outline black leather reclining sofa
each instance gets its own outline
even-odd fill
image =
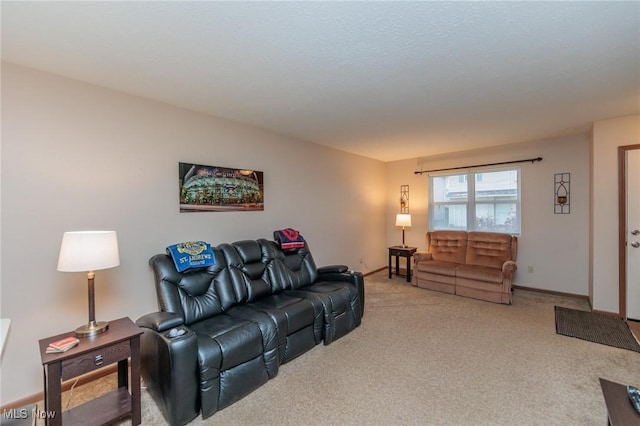
[[[142,374],[148,390],[170,425],[184,425],[200,414],[205,418],[242,398],[278,374],[280,365],[293,359],[322,342],[326,345],[348,333],[360,324],[364,306],[364,282],[362,273],[351,271],[345,266],[339,265],[317,268],[306,242],[303,247],[292,250],[281,250],[278,242],[259,238],[212,247],[215,265],[178,272],[170,256],[160,253],[149,260],[154,271],[159,311],[139,318],[137,323],[144,331],[141,340]]]

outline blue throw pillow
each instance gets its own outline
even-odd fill
[[[167,247],[167,253],[172,257],[175,266],[178,271],[181,272],[191,268],[201,268],[211,266],[215,264],[215,261],[212,249],[210,244],[202,241],[192,241],[175,244]]]

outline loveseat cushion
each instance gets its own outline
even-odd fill
[[[469,232],[468,236],[466,260],[466,265],[474,265],[491,267],[500,269],[505,261],[515,259],[515,248],[512,249],[512,245],[515,238],[508,234],[487,232]]]
[[[425,272],[452,277],[456,275],[456,267],[460,266],[460,264],[452,262],[438,261],[424,261],[417,263],[415,269],[420,272]]]
[[[466,250],[467,246],[467,231],[433,231],[428,233],[427,234],[427,250],[431,253],[433,260],[439,261],[459,263],[460,264],[465,263]]]
[[[491,267],[472,265],[459,265],[456,269],[456,277],[486,282],[491,282],[499,284],[503,283],[504,275],[502,270]]]

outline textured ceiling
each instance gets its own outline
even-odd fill
[[[287,135],[385,161],[440,154],[452,151],[533,140],[588,129],[592,121],[640,112],[640,2],[172,2],[2,2],[2,56],[4,60],[237,121]]]

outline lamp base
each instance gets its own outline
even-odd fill
[[[97,322],[93,321],[89,323],[81,326],[76,329],[75,332],[76,337],[88,337],[96,335],[107,331],[109,324],[108,322]]]

